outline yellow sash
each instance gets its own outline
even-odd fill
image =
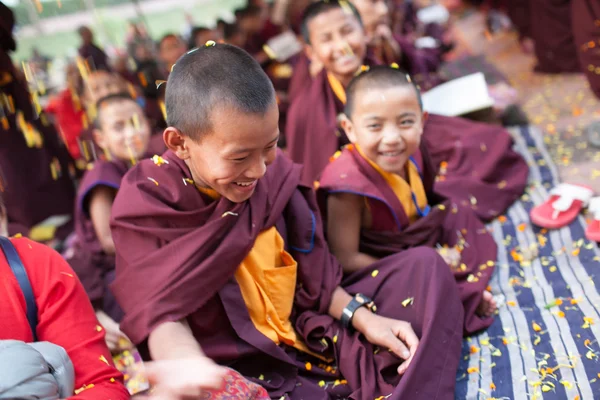
[[[291,323],[290,318],[294,300],[297,278],[297,263],[289,253],[285,251],[283,238],[278,232],[275,226],[261,232],[257,237],[253,247],[241,264],[234,275],[239,286],[253,324],[257,330],[277,344],[284,343],[306,353],[311,354],[325,361],[331,361],[321,355],[313,353],[297,335]],[[219,194],[214,190],[196,186],[200,191],[214,199],[219,198]]]
[[[415,221],[419,218],[419,209],[422,210],[426,209],[428,203],[422,180],[417,167],[411,160],[406,165],[406,170],[408,182],[397,174],[386,172],[374,162],[367,157],[362,151],[358,145],[354,144],[354,146],[362,157],[382,176],[391,188],[403,207],[408,218],[411,223]]]

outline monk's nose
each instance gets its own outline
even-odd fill
[[[265,174],[267,165],[264,158],[259,159],[261,160],[253,164],[252,168],[247,171],[247,177],[250,178],[254,179],[258,179],[262,178]]]

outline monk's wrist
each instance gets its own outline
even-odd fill
[[[361,307],[355,311],[352,320],[352,324],[353,328],[359,332],[364,334],[366,330],[369,325],[369,322],[374,315],[369,309],[365,307]]]

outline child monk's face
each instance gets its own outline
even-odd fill
[[[349,138],[353,143],[358,144],[367,157],[388,172],[401,174],[410,156],[418,150],[423,129],[424,116],[419,103],[415,89],[410,85],[395,86],[385,89],[362,89],[356,95],[351,118],[344,120],[342,124]]]
[[[320,62],[327,71],[343,82],[349,81],[362,65],[366,52],[366,38],[362,27],[359,21],[352,13],[339,8],[334,8],[317,16],[308,22],[310,42],[307,52],[310,58]]]
[[[186,138],[187,155],[179,156],[185,160],[192,174],[195,183],[201,186],[211,188],[230,201],[238,203],[249,199],[254,192],[258,180],[264,176],[267,166],[273,162],[276,156],[276,148],[279,135],[279,128],[278,123],[279,115],[278,106],[274,102],[265,114],[250,114],[241,112],[233,106],[220,106],[211,114],[212,132],[205,133],[199,140],[192,140]]]
[[[386,0],[352,0],[353,6],[354,4],[360,14],[367,35],[372,36],[379,25],[388,23],[389,15],[389,11]]]
[[[102,105],[98,115],[100,125],[100,129],[94,132],[94,137],[97,144],[114,158],[122,160],[140,159],[146,153],[150,136],[150,128],[147,120],[141,108],[134,100],[126,99],[122,99]]]
[[[159,49],[160,53],[159,55],[164,64],[169,68],[176,63],[176,62],[187,50],[185,43],[178,37],[172,36],[163,40],[161,44]]]
[[[85,98],[87,107],[93,106],[102,98],[112,94],[116,94],[125,91],[125,86],[121,80],[114,74],[104,71],[95,71],[90,74],[85,84]]]

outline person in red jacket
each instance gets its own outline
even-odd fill
[[[49,104],[46,108],[46,112],[54,116],[56,124],[63,140],[67,148],[73,159],[77,160],[81,158],[81,150],[79,144],[78,139],[87,122],[86,117],[81,98],[83,90],[83,84],[81,76],[75,64],[71,63],[65,69],[67,87],[50,100]]]
[[[29,280],[37,308],[37,323],[35,331],[38,341],[46,341],[64,348],[73,364],[75,373],[75,389],[70,399],[89,400],[124,400],[130,397],[123,383],[123,375],[114,367],[110,353],[104,341],[105,330],[98,324],[92,307],[82,286],[74,272],[58,253],[48,247],[25,238],[15,238],[10,240],[21,260]],[[16,340],[28,343],[34,341],[34,333],[28,320],[26,297],[4,254],[0,250],[0,320],[2,324],[0,331],[0,340]],[[7,236],[6,211],[0,198],[0,236]]]

